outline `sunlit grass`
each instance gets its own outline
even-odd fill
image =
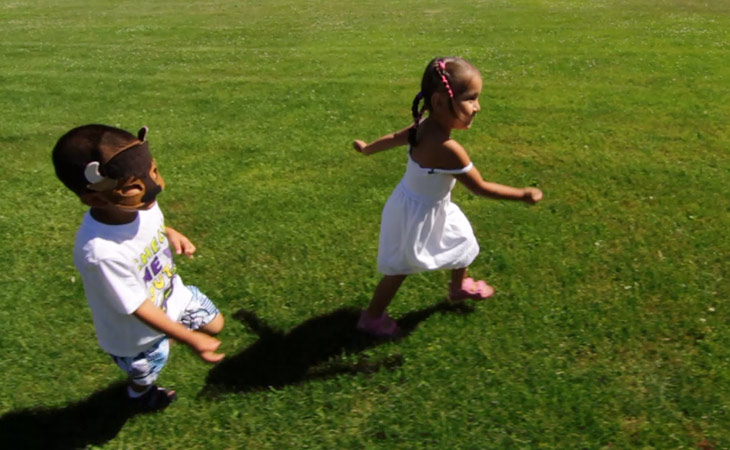
[[[106,123],[134,131],[144,125],[169,189],[159,198],[169,224],[186,233],[199,247],[196,259],[177,261],[184,280],[208,292],[228,319],[222,347],[232,357],[255,347],[259,336],[232,318],[243,307],[269,325],[287,331],[343,307],[365,306],[378,279],[375,266],[380,210],[404,170],[404,153],[397,150],[365,158],[350,150],[352,138],[372,139],[410,123],[409,107],[426,62],[435,55],[462,54],[480,69],[484,78],[483,109],[471,130],[456,135],[486,178],[511,185],[538,185],[546,199],[536,207],[476,198],[458,186],[453,196],[473,224],[482,249],[470,273],[487,279],[498,289],[495,298],[461,315],[448,311],[427,316],[405,340],[332,357],[352,372],[266,389],[199,397],[210,369],[179,344],[159,382],[178,390],[180,401],[158,415],[132,417],[107,436],[84,443],[109,447],[220,448],[663,448],[728,447],[729,367],[727,301],[730,207],[726,193],[730,170],[730,93],[730,5],[722,1],[497,1],[292,2],[276,0],[239,2],[7,2],[0,6],[1,203],[0,338],[0,429],[5,440],[9,415],[40,406],[62,411],[123,377],[97,346],[89,312],[71,258],[73,236],[84,209],[54,178],[49,152],[59,135],[81,123]],[[438,272],[409,277],[390,310],[396,317],[427,309],[444,297],[448,274]],[[38,423],[12,428],[14,438],[34,437]],[[357,369],[392,361],[376,372]]]

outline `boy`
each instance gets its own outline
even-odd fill
[[[196,248],[183,234],[165,225],[163,215],[155,199],[165,185],[145,142],[146,127],[141,129],[136,137],[126,131],[105,125],[86,125],[71,130],[60,138],[53,150],[53,161],[57,177],[89,207],[76,236],[73,260],[82,278],[87,301],[91,309],[99,344],[129,376],[127,392],[133,407],[149,411],[162,409],[174,401],[176,392],[157,387],[154,383],[165,364],[169,353],[169,338],[185,343],[198,353],[203,360],[214,364],[225,356],[216,352],[221,342],[213,336],[223,329],[224,319],[213,303],[194,286],[185,286],[177,272],[172,252],[192,257]]]

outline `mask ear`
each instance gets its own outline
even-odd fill
[[[143,126],[138,132],[138,136],[137,134],[138,139],[140,142],[144,142],[145,140],[146,135],[148,131],[148,127],[147,126]]]

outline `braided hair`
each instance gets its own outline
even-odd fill
[[[431,98],[434,93],[439,91],[448,93],[450,110],[455,114],[453,103],[455,97],[463,93],[467,88],[470,74],[478,71],[470,62],[458,57],[435,58],[429,62],[424,72],[421,84],[421,89],[414,99],[411,107],[414,123],[409,131],[408,140],[410,145],[414,147],[417,143],[418,128],[425,111],[431,111]],[[423,100],[423,106],[419,109],[420,101]]]

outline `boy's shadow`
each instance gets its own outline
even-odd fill
[[[114,438],[129,418],[139,413],[130,408],[126,398],[126,382],[116,382],[81,401],[57,408],[45,408],[41,407],[9,412],[0,417],[0,444],[3,448],[14,449],[70,449],[85,448],[91,445],[100,446]]]
[[[384,341],[355,330],[361,310],[352,307],[338,309],[332,312],[309,319],[287,332],[268,326],[251,311],[241,309],[232,316],[241,321],[260,337],[257,341],[242,351],[225,359],[209,371],[202,395],[213,395],[225,392],[245,392],[273,387],[277,388],[310,380],[330,378],[342,374],[373,373],[382,368],[394,369],[402,364],[402,356],[396,355],[373,362],[361,354],[353,361],[346,361],[345,355],[359,353]],[[444,300],[430,307],[405,314],[397,322],[402,331],[400,338],[407,336],[425,319],[437,312],[444,313],[468,314],[474,311],[474,307],[462,302],[451,302]]]

